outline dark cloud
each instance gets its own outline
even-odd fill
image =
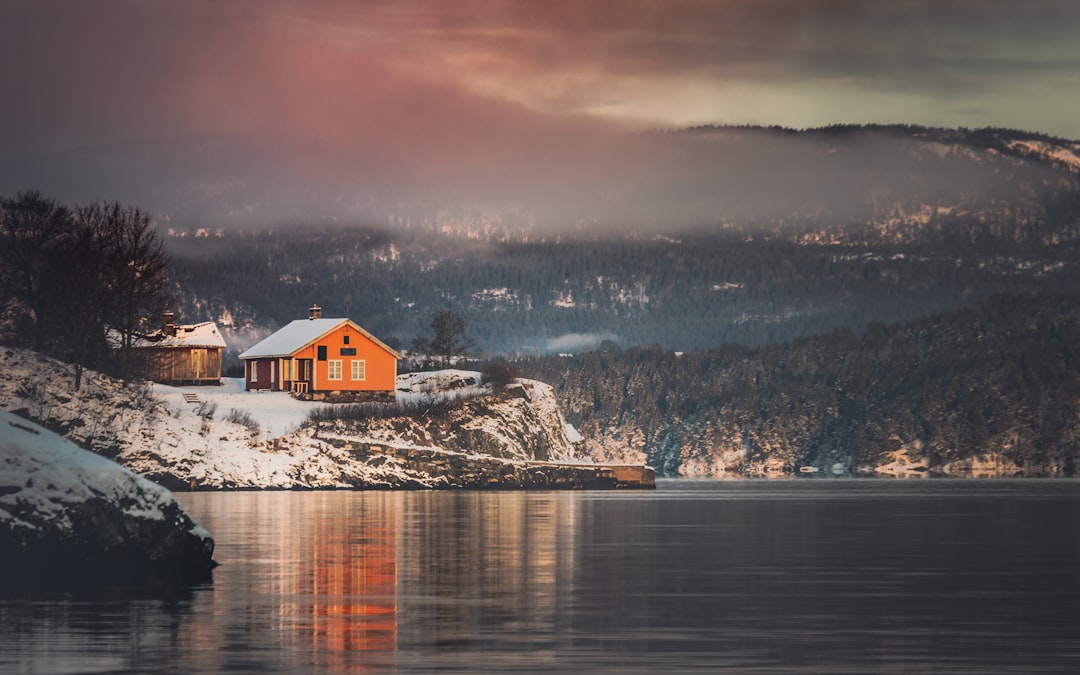
[[[118,198],[166,209],[200,200],[206,219],[215,211],[296,214],[315,204],[364,202],[373,193],[392,199],[439,193],[480,200],[567,203],[560,215],[632,181],[608,181],[606,172],[664,182],[671,166],[620,135],[635,128],[680,126],[689,122],[743,122],[805,126],[854,121],[1016,126],[1074,136],[1080,132],[1068,111],[1078,102],[1080,5],[1069,0],[882,0],[724,0],[515,1],[209,0],[9,0],[0,6],[0,195],[32,185],[66,199]]]

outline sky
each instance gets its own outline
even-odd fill
[[[641,159],[625,153],[627,133],[707,124],[766,125],[805,128],[841,123],[908,123],[932,126],[1012,127],[1080,140],[1080,4],[1072,0],[468,0],[93,0],[0,0],[0,196],[33,187],[65,200],[119,199],[149,208],[200,211],[207,220],[260,205],[296,213],[333,200],[347,209],[383,194],[493,194],[560,189]]]

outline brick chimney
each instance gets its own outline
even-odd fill
[[[309,310],[309,320],[320,319],[322,314],[322,309],[317,305],[313,305]]]
[[[176,330],[174,321],[175,317],[173,311],[166,311],[164,314],[164,323],[162,332],[165,336],[172,337],[176,335]]]

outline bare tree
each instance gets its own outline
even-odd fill
[[[107,288],[102,281],[107,276],[100,232],[95,221],[86,219],[85,209],[79,209],[74,213],[71,231],[57,251],[54,259],[63,271],[63,275],[55,275],[51,296],[60,318],[54,332],[62,338],[64,350],[63,356],[74,365],[74,390],[80,389],[84,366],[95,364],[106,352],[104,312],[107,300]]]
[[[101,202],[71,210],[31,189],[11,199],[0,199],[0,312],[14,308],[30,315],[13,334],[14,338],[36,349],[73,362],[76,368],[75,387],[80,387],[82,367],[102,360],[106,353],[106,327],[114,328],[120,337],[116,374],[127,379],[134,372],[133,339],[163,309],[168,280],[168,262],[163,243],[146,212],[116,203]]]
[[[90,205],[79,210],[80,217],[94,225],[101,243],[104,266],[104,285],[107,292],[104,310],[104,318],[107,325],[116,330],[119,336],[119,375],[123,378],[131,377],[135,361],[133,357],[133,344],[137,334],[148,331],[152,319],[159,316],[165,304],[168,279],[168,261],[163,242],[153,227],[150,215],[141,210],[114,202]]]
[[[31,344],[39,352],[44,348],[49,305],[48,290],[51,275],[58,272],[53,256],[64,237],[70,232],[71,214],[68,208],[34,190],[19,192],[16,197],[0,199],[0,262],[3,268],[4,305],[14,298],[24,304],[33,314],[33,332]]]

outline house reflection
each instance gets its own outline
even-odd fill
[[[312,665],[321,669],[356,671],[365,660],[362,653],[373,654],[372,662],[385,666],[397,648],[397,552],[399,511],[393,494],[358,494],[342,503],[341,495],[327,495],[333,501],[304,514],[282,514],[285,521],[296,523],[296,527],[283,529],[279,550],[281,568],[278,574],[283,602],[277,607],[278,627],[282,641],[298,653],[308,653]]]
[[[556,645],[573,632],[576,496],[568,493],[430,491],[426,492],[281,492],[190,496],[204,505],[205,522],[222,536],[212,590],[196,598],[196,621],[181,630],[177,643],[187,662],[221,672],[281,669],[298,671],[351,672],[421,669],[433,663],[451,663],[476,649],[527,650],[538,667],[555,658]]]
[[[341,521],[331,521],[325,526],[339,531],[317,533],[313,551],[312,602],[313,623],[312,640],[316,652],[363,651],[389,652],[396,649],[397,633],[396,582],[396,530],[391,518],[377,520],[367,519],[362,540],[350,542],[346,524]]]

